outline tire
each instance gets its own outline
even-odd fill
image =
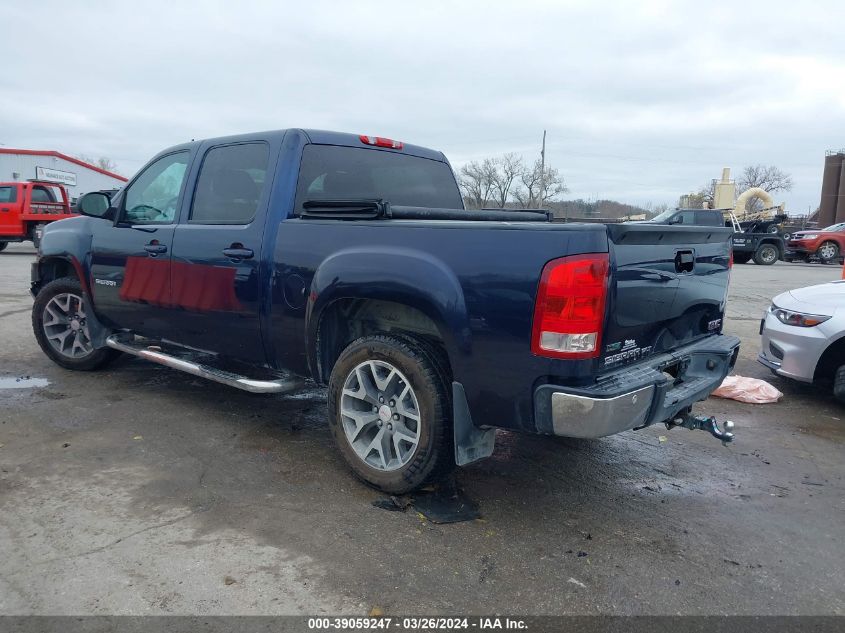
[[[765,243],[760,245],[754,254],[754,260],[757,265],[772,265],[778,261],[780,255],[779,250],[774,244]]]
[[[31,240],[35,248],[38,249],[40,246],[41,239],[39,235],[43,234],[43,230],[46,225],[42,223],[37,225],[32,229],[31,234]]]
[[[388,335],[372,335],[359,338],[342,351],[333,368],[329,382],[328,399],[329,425],[340,453],[357,477],[377,488],[391,494],[403,494],[443,477],[455,467],[453,448],[450,391],[444,369],[427,346],[413,339]]]
[[[738,264],[747,264],[751,258],[751,254],[747,253],[734,253],[734,262]]]
[[[49,358],[59,366],[72,370],[91,371],[101,368],[119,356],[119,352],[110,348],[95,349],[90,341],[90,336],[85,321],[86,302],[79,280],[73,277],[66,277],[51,281],[40,290],[34,302],[32,313],[32,324],[35,337],[40,347]]]
[[[1,252],[6,249],[7,245],[8,247],[8,242],[0,242],[0,252]]]
[[[834,384],[833,391],[834,395],[840,402],[845,403],[845,365],[841,365],[837,370],[834,377]]]
[[[840,255],[840,250],[837,243],[830,241],[825,241],[819,248],[816,253],[817,256],[821,262],[825,264],[832,263],[838,263]]]

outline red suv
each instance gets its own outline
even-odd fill
[[[806,230],[793,233],[787,243],[787,251],[784,256],[785,261],[801,260],[805,261],[812,256],[816,257],[823,263],[840,263],[845,251],[845,221],[822,229]]]

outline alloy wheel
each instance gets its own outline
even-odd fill
[[[77,359],[90,355],[94,350],[88,326],[84,300],[81,296],[71,293],[60,293],[50,299],[42,314],[42,326],[48,341],[53,348],[65,357]]]
[[[344,383],[340,404],[341,423],[347,440],[358,457],[370,467],[383,471],[394,471],[406,465],[412,458],[419,444],[421,419],[417,398],[407,378],[392,364],[379,360],[368,360],[356,366],[348,375]]]

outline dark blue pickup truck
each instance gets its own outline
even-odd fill
[[[388,492],[406,492],[454,468],[492,454],[496,428],[589,439],[659,423],[705,429],[726,442],[733,436],[711,419],[691,415],[691,406],[714,391],[736,361],[739,339],[721,334],[730,270],[730,229],[716,227],[555,223],[543,211],[466,211],[451,167],[442,153],[380,137],[291,129],[186,143],[161,152],[112,198],[100,192],[85,195],[77,206],[84,215],[47,226],[32,273],[34,334],[51,360],[68,369],[94,370],[124,352],[251,392],[283,393],[299,389],[305,377],[328,386],[328,419],[340,451],[358,476]]]

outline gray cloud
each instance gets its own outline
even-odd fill
[[[192,138],[292,126],[382,134],[444,150],[454,164],[511,151],[537,156],[542,128],[549,130],[548,160],[563,173],[574,197],[606,197],[634,203],[673,203],[679,195],[717,176],[722,168],[761,162],[777,165],[793,174],[797,187],[783,198],[791,211],[803,211],[818,204],[824,149],[845,146],[845,45],[836,31],[845,20],[842,3],[720,2],[524,2],[507,5],[431,1],[412,5],[394,2],[227,3],[217,2],[74,3],[42,1],[5,3],[6,22],[21,28],[7,29],[0,43],[4,100],[0,104],[0,144],[113,157],[124,172],[131,173],[160,148]],[[53,25],[50,38],[32,38],[44,24]]]

